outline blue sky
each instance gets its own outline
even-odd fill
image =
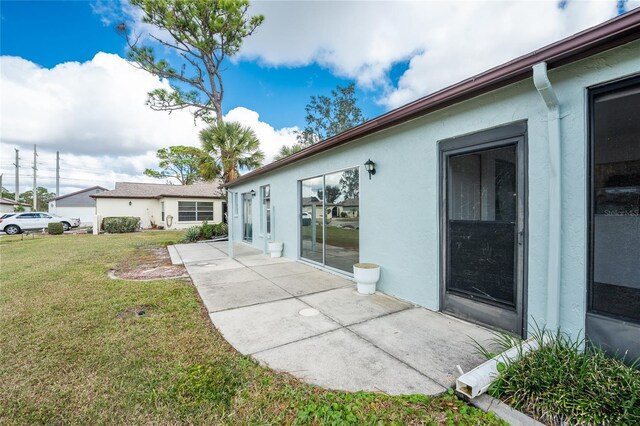
[[[2,1],[1,54],[21,57],[47,68],[69,61],[84,62],[90,60],[100,51],[126,56],[126,43],[116,32],[113,25],[104,25],[99,14],[94,11],[89,1]],[[299,67],[279,66],[263,66],[253,61],[228,62],[225,74],[226,95],[223,103],[226,110],[241,106],[260,112],[262,118],[276,127],[304,126],[305,106],[312,95],[327,94],[337,85],[348,85],[351,79],[337,77],[328,69],[315,64]],[[366,117],[372,118],[384,112],[384,107],[375,103],[376,92],[359,90],[357,96]],[[406,63],[399,63],[398,67],[406,67]]]
[[[269,161],[281,146],[295,142],[295,131],[304,126],[305,106],[312,95],[326,95],[337,85],[356,84],[359,105],[369,119],[437,90],[611,18],[640,4],[640,0],[621,2],[616,0],[462,1],[455,2],[426,0],[418,1],[253,1],[249,14],[264,14],[265,22],[244,44],[236,60],[227,63],[225,74],[225,119],[239,121],[255,130]],[[142,173],[145,168],[156,166],[155,150],[172,145],[199,145],[198,132],[204,124],[195,122],[186,110],[169,114],[152,111],[144,104],[148,91],[166,84],[126,62],[125,44],[113,27],[124,18],[141,33],[150,30],[141,23],[139,12],[126,2],[105,0],[87,1],[0,1],[0,173],[4,174],[3,186],[13,191],[13,148],[19,149],[23,164],[20,171],[22,191],[28,188],[32,176],[29,162],[34,143],[38,146],[39,185],[54,189],[55,151],[61,152],[61,194],[96,184],[113,188],[115,181],[150,181]]]

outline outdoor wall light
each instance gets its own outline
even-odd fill
[[[252,198],[256,196],[256,194],[255,190],[251,190],[250,193]]]
[[[364,163],[365,168],[369,175],[369,179],[371,180],[371,176],[376,174],[375,163],[369,159]]]

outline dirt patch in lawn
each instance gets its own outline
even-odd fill
[[[144,245],[138,247],[131,257],[117,266],[113,269],[109,271],[109,277],[115,279],[138,280],[155,280],[181,278],[189,278],[186,269],[183,265],[172,265],[168,251],[166,247],[153,245]]]

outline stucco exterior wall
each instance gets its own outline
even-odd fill
[[[160,216],[160,207],[158,199],[131,199],[109,198],[96,198],[96,211],[102,218],[109,217],[120,217],[124,216],[139,217],[143,228],[149,228],[153,219],[157,224]]]
[[[186,198],[182,199],[172,198],[164,198],[159,201],[164,201],[165,205],[165,221],[161,222],[160,204],[158,208],[157,223],[162,225],[169,229],[184,229],[193,226],[201,225],[202,221],[178,221],[178,201],[183,201],[214,202],[214,220],[208,223],[217,223],[222,222],[222,206],[223,200],[217,199],[190,199]],[[173,217],[171,227],[168,227],[167,218],[169,215]]]
[[[261,233],[259,187],[270,183],[274,226],[273,239],[284,242],[284,257],[299,259],[299,213],[298,180],[360,165],[360,262],[375,262],[382,266],[380,290],[433,310],[440,309],[439,152],[438,141],[523,120],[527,121],[527,171],[526,299],[529,333],[534,319],[541,325],[545,323],[547,282],[549,163],[547,111],[530,78],[520,82],[405,123],[229,188],[230,192],[237,192],[237,209],[232,200],[229,207],[234,239],[242,240],[242,194],[254,190],[258,194],[253,200],[253,246],[263,250],[265,246]],[[587,124],[587,88],[640,72],[640,41],[635,42],[550,71],[549,76],[561,103],[562,183],[562,235],[553,238],[561,238],[561,327],[574,335],[584,330],[587,288]],[[369,180],[362,164],[370,157],[376,164],[377,174]]]
[[[210,202],[214,202],[214,221],[209,221],[212,223],[217,223],[222,221],[222,204],[223,200],[217,199],[177,198],[145,199],[103,198],[97,198],[96,211],[102,218],[112,216],[132,216],[141,218],[141,227],[150,229],[152,220],[157,225],[161,225],[168,229],[184,229],[196,225],[200,225],[203,221],[194,221],[182,222],[178,221],[178,201],[187,201]],[[165,210],[165,221],[162,220],[161,202],[164,202]],[[171,226],[168,226],[167,220],[167,216],[173,216]]]

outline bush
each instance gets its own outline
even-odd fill
[[[199,240],[201,231],[201,228],[197,226],[193,226],[191,227],[186,229],[183,237],[183,241],[188,243],[193,242],[195,242]]]
[[[340,215],[341,218],[347,218],[347,213],[345,212],[341,212]]]
[[[63,224],[59,222],[48,223],[48,233],[51,235],[58,235],[63,234],[64,230]]]
[[[203,239],[207,240],[211,238],[214,234],[215,228],[216,225],[210,224],[205,220],[205,222],[204,220],[200,229],[200,237]]]
[[[102,222],[102,227],[106,233],[125,233],[134,232],[139,229],[140,223],[140,217],[105,217]]]
[[[611,424],[640,424],[640,373],[637,362],[628,367],[622,360],[607,356],[602,349],[588,345],[586,351],[581,351],[583,341],[575,340],[560,332],[554,334],[544,330],[538,330],[534,336],[540,345],[540,349],[528,353],[515,362],[498,364],[499,376],[488,392],[494,396],[548,424],[581,424],[588,425]],[[495,340],[506,343],[508,339],[499,338]]]
[[[214,231],[213,235],[216,236],[220,236],[227,235],[228,233],[228,225],[222,222],[219,223],[215,225],[214,226]]]

